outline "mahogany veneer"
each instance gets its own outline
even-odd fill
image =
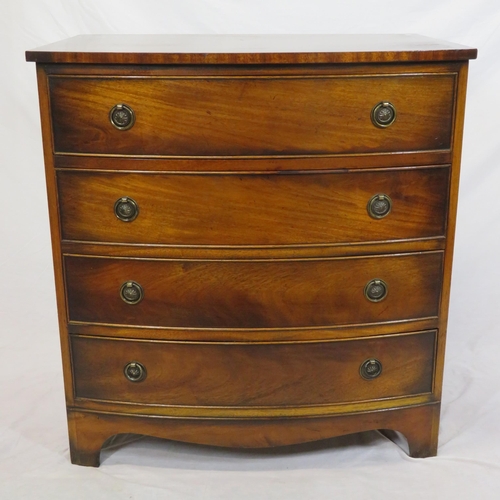
[[[196,443],[242,447],[280,446],[373,429],[400,431],[407,437],[411,457],[436,455],[468,61],[476,56],[475,49],[412,35],[326,36],[81,36],[26,53],[37,69],[72,462],[97,467],[102,443],[117,433],[139,433]]]
[[[252,173],[244,175],[224,174],[181,175],[175,174],[96,173],[74,169],[59,172],[57,177],[61,210],[62,237],[66,240],[175,245],[286,245],[329,244],[445,237],[448,199],[442,195],[449,189],[449,166],[430,167],[412,167],[400,169],[358,170],[352,173],[334,169],[324,173],[289,172],[285,175]],[[108,210],[95,210],[96,205],[104,207],[114,203],[125,192],[140,205],[140,216],[133,222],[133,231]],[[373,193],[390,189],[393,206],[390,218],[381,225],[377,220],[366,216],[366,203]],[[274,225],[272,232],[268,231],[270,222]],[[196,193],[191,197],[186,197],[186,192]]]

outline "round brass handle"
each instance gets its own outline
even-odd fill
[[[123,283],[120,289],[120,296],[124,302],[131,305],[139,303],[143,299],[144,295],[144,291],[140,284],[134,281],[128,281]]]
[[[382,128],[388,127],[393,124],[396,119],[397,114],[395,108],[393,104],[389,102],[380,102],[372,109],[371,116],[372,123],[376,126]]]
[[[127,379],[132,382],[138,382],[142,381],[146,378],[147,374],[146,369],[141,363],[133,361],[128,363],[124,368],[124,374]]]
[[[117,200],[114,205],[114,210],[116,217],[122,221],[126,222],[130,222],[134,220],[138,216],[139,212],[139,208],[137,203],[132,198],[126,197],[122,197]]]
[[[380,193],[373,196],[369,201],[367,205],[367,210],[369,215],[373,218],[377,219],[381,219],[387,216],[391,212],[392,206],[392,201],[390,197],[385,194]]]
[[[119,130],[124,131],[130,129],[134,125],[135,121],[135,115],[134,111],[130,107],[125,104],[116,104],[110,111],[109,118],[113,126]]]
[[[388,286],[383,280],[379,279],[373,279],[367,283],[364,289],[364,294],[366,298],[372,302],[379,302],[385,299],[388,293]]]
[[[382,372],[382,365],[380,361],[374,358],[372,358],[364,361],[360,366],[360,375],[365,379],[370,380],[378,377]]]

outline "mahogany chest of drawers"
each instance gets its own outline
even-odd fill
[[[98,466],[101,446],[108,438],[121,433],[139,433],[190,442],[239,447],[279,446],[372,429],[399,431],[407,438],[411,457],[436,455],[468,60],[476,56],[476,50],[421,36],[239,36],[78,37],[26,53],[37,69],[72,462]]]

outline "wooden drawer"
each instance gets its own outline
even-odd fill
[[[65,256],[65,270],[70,321],[109,324],[205,328],[280,328],[371,323],[436,316],[438,312],[442,272],[442,251],[426,253],[347,258],[268,261],[153,260],[70,256]],[[371,302],[364,295],[365,286],[373,279],[380,279],[387,283],[388,295],[379,302]],[[143,300],[135,304],[128,304],[119,295],[123,283],[136,281],[143,289]]]
[[[164,405],[218,406],[276,406],[338,403],[413,395],[432,392],[436,331],[347,341],[298,343],[246,344],[151,342],[91,338],[74,336],[71,340],[76,397],[103,400]],[[124,369],[129,362],[140,363],[145,369],[145,379],[133,383],[124,376]],[[381,365],[381,374],[371,380],[361,377],[360,368],[365,361],[375,358]]]
[[[180,245],[276,245],[319,244],[413,239],[444,236],[446,222],[449,167],[393,169],[384,171],[369,171],[314,173],[289,172],[269,175],[176,174],[94,173],[78,171],[58,171],[58,180],[63,240]],[[370,199],[381,192],[392,199],[392,211],[381,220],[369,216],[367,206]],[[139,206],[139,215],[131,222],[120,221],[114,213],[115,202],[123,197],[131,197]]]
[[[455,88],[455,74],[440,74],[349,76],[328,75],[300,77],[256,76],[191,78],[187,77],[49,77],[50,98],[55,152],[103,154],[189,156],[232,155],[236,156],[259,155],[338,154],[436,150],[450,149]],[[391,102],[397,110],[397,120],[389,128],[377,128],[371,121],[371,111],[379,102]],[[125,132],[117,129],[110,123],[109,112],[118,103],[128,104],[135,114],[135,125]]]

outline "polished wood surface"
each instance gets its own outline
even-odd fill
[[[82,35],[26,52],[27,60],[42,63],[156,64],[289,64],[398,62],[467,60],[477,57],[477,50],[457,44],[413,34],[398,35],[265,35]]]
[[[380,411],[362,412],[319,418],[282,418],[251,420],[245,419],[185,419],[162,417],[150,418],[139,415],[94,412],[71,408],[68,413],[71,459],[74,464],[98,467],[100,463],[100,449],[107,439],[116,434],[125,433],[141,433],[162,438],[193,443],[242,448],[263,448],[288,445],[312,441],[364,431],[392,428],[402,433],[407,440],[410,456],[417,458],[435,456],[437,451],[437,440],[440,404],[435,403],[424,405],[418,405],[411,408],[397,408]]]
[[[447,150],[439,151],[406,151],[394,153],[355,154],[341,155],[270,156],[244,158],[226,157],[180,158],[101,155],[94,156],[56,153],[53,158],[55,168],[59,170],[70,169],[117,171],[163,172],[178,173],[211,172],[229,173],[276,173],[294,171],[316,171],[378,169],[394,168],[408,166],[430,166],[451,164],[453,151]]]
[[[379,323],[365,323],[350,325],[336,325],[325,327],[257,328],[237,328],[191,328],[151,327],[140,325],[93,324],[74,322],[69,323],[68,327],[69,333],[91,336],[141,340],[158,340],[216,342],[269,342],[292,341],[307,341],[353,339],[360,337],[367,337],[401,333],[407,333],[438,328],[438,317],[429,317],[425,318],[415,318]]]
[[[442,268],[442,252],[373,257],[320,260],[312,259],[272,261],[204,261],[188,260],[176,261],[96,258],[65,256],[65,270],[70,321],[109,324],[204,328],[274,328],[324,326],[357,323],[371,323],[434,316],[438,314]],[[132,280],[138,282],[144,290],[144,299],[137,304],[127,304],[118,293],[123,283]],[[365,298],[364,287],[372,279],[383,279],[388,285],[388,296],[380,302],[371,302]]]
[[[419,76],[379,76],[319,78],[281,77],[158,78],[91,78],[53,77],[49,78],[55,152],[101,154],[193,156],[228,155],[239,156],[268,155],[363,153],[449,149],[450,145],[455,82],[454,74]],[[132,108],[136,116],[134,127],[124,131],[116,129],[110,122],[109,113],[112,107],[121,102]],[[397,109],[397,119],[389,128],[375,127],[371,120],[371,111],[381,101],[390,101]]]
[[[75,396],[81,398],[152,404],[200,406],[289,406],[336,403],[396,397],[432,392],[435,338],[435,331],[352,341],[244,344],[145,342],[88,338],[76,336],[71,340],[75,378]],[[130,382],[124,375],[124,367],[131,361],[140,362],[147,370],[147,377],[139,382]],[[371,380],[364,379],[360,374],[361,363],[372,358],[379,360],[383,366],[381,375]]]
[[[220,245],[240,246],[329,244],[412,239],[444,236],[445,230],[449,167],[345,172],[338,170],[320,174],[289,171],[278,175],[178,175],[131,173],[90,173],[86,171],[64,171],[57,174],[61,211],[62,236],[65,240],[176,245]],[[131,197],[139,206],[139,216],[131,222],[123,222],[116,217],[113,208],[116,201],[124,196]],[[368,214],[367,205],[371,198],[381,192],[392,199],[392,210],[384,219],[375,219]]]
[[[133,432],[203,444],[246,447],[285,445],[370,429],[403,431],[413,457],[436,455],[467,76],[467,59],[476,57],[476,50],[413,36],[175,37],[80,37],[26,54],[37,63],[41,115],[72,462],[98,466],[100,446],[113,434]],[[131,130],[119,131],[111,125],[108,111],[120,101],[133,107],[137,118]],[[390,101],[397,107],[396,121],[386,129],[375,127],[369,117],[374,104]],[[367,201],[376,193],[386,193],[393,202],[391,214],[379,221],[367,214]],[[113,213],[114,202],[127,195],[139,203],[139,216],[132,222],[120,222]],[[136,305],[126,304],[119,296],[120,285],[133,279],[143,285],[144,299]],[[383,279],[388,285],[388,296],[378,304],[365,299],[364,288],[370,279]],[[132,360],[147,364],[147,379],[136,384],[125,379],[123,367]],[[359,364],[374,357],[383,363],[382,375],[371,381],[361,378]]]
[[[271,259],[275,260],[309,258],[319,259],[323,258],[388,254],[393,252],[404,253],[444,250],[446,246],[446,240],[445,236],[417,239],[378,241],[370,241],[355,243],[350,242],[335,244],[325,244],[251,246],[224,246],[190,245],[176,246],[149,243],[141,244],[86,242],[79,240],[62,240],[61,247],[64,255],[86,255],[131,258],[221,260],[262,260]]]
[[[197,78],[201,80],[216,77],[230,77],[234,79],[241,77],[271,77],[276,78],[301,77],[306,76],[312,78],[366,76],[425,76],[430,75],[457,74],[461,69],[464,63],[460,61],[444,61],[431,63],[417,62],[410,64],[400,62],[368,64],[358,63],[345,66],[341,64],[323,64],[310,66],[302,64],[258,65],[158,65],[128,64],[105,65],[101,64],[43,64],[45,74],[50,78],[55,77],[82,78],[80,77],[113,78],[123,77],[144,79],[153,77],[158,78]]]
[[[439,322],[439,337],[437,353],[436,390],[437,397],[441,397],[443,383],[444,363],[451,284],[453,256],[454,249],[460,174],[463,133],[467,82],[468,72],[468,64],[464,64],[459,73],[457,89],[456,118],[456,124],[454,130],[453,145],[453,164],[450,187],[449,212],[447,226],[447,243],[445,251],[445,263],[442,284],[442,289],[441,304]]]
[[[52,126],[46,72],[42,67],[37,66],[37,78],[44,158],[45,174],[49,215],[51,240],[56,296],[60,343],[62,355],[62,363],[64,379],[64,387],[66,402],[70,406],[73,402],[72,368],[70,358],[67,354],[69,350],[69,339],[67,325],[67,307],[63,272],[61,244],[61,233],[59,215],[58,199],[52,142]]]

